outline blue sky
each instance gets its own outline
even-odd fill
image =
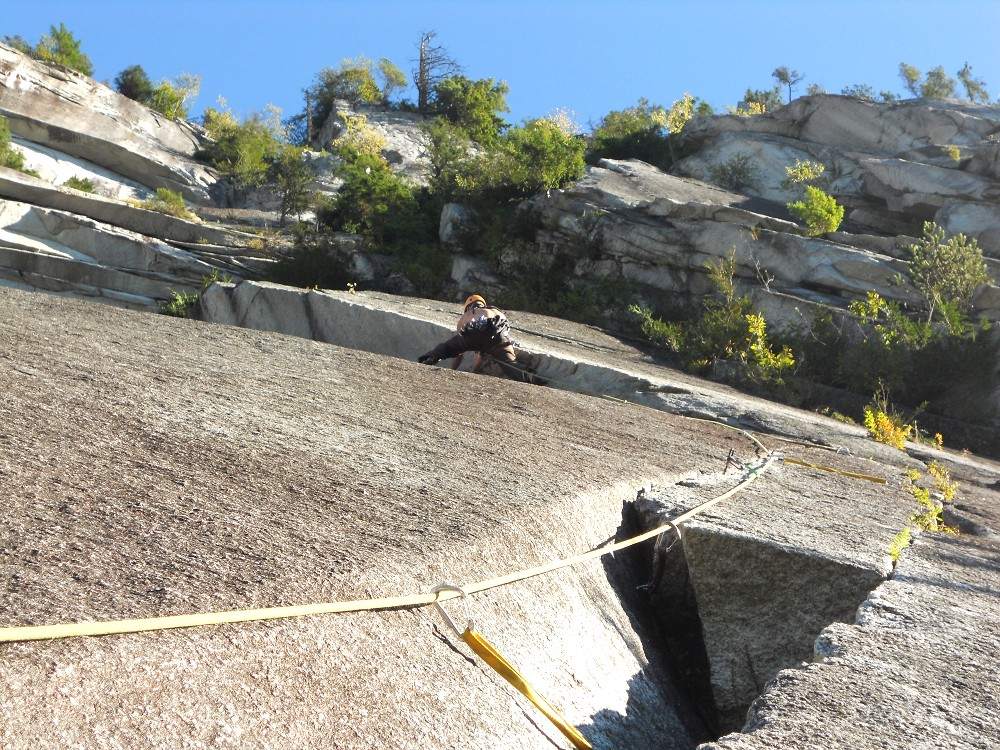
[[[122,69],[138,63],[155,82],[184,72],[201,76],[201,92],[191,111],[197,116],[223,96],[234,113],[242,117],[274,104],[288,116],[303,110],[302,92],[320,70],[358,56],[389,59],[409,75],[421,32],[432,31],[469,77],[505,80],[510,88],[508,121],[515,124],[562,109],[571,110],[581,128],[598,122],[608,112],[629,107],[642,98],[667,107],[687,91],[720,109],[737,103],[746,89],[772,87],[771,72],[781,64],[805,74],[797,95],[813,82],[836,94],[845,86],[863,83],[904,94],[897,67],[904,61],[924,71],[940,65],[953,77],[966,61],[986,84],[993,100],[1000,98],[1000,1],[849,0],[826,2],[795,0],[528,1],[480,2],[473,0],[282,0],[5,0],[0,18],[0,37],[18,35],[35,44],[52,24],[66,23],[94,64],[96,80],[111,82]]]

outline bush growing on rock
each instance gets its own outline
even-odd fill
[[[344,150],[344,162],[337,171],[343,180],[343,184],[335,196],[319,209],[318,218],[321,224],[331,229],[363,235],[369,247],[378,248],[392,238],[391,233],[395,222],[405,215],[413,216],[419,209],[413,190],[391,171],[384,159],[379,156],[362,152]]]
[[[709,174],[711,180],[718,185],[728,190],[739,191],[753,184],[758,173],[758,168],[749,154],[741,152],[731,156],[725,163],[710,165]]]
[[[786,177],[782,180],[781,187],[785,190],[791,190],[799,186],[807,186],[822,187],[825,183],[825,166],[821,163],[808,160],[803,161],[796,159],[795,165],[786,167]]]
[[[197,216],[188,210],[180,193],[164,188],[158,188],[155,197],[146,200],[139,203],[139,207],[145,209],[167,214],[179,218],[190,220],[196,220]]]
[[[11,134],[8,120],[0,114],[0,166],[23,172],[34,173],[25,168],[25,158],[23,153],[19,150],[12,147],[11,142]]]
[[[619,111],[607,113],[593,132],[591,144],[586,158],[587,162],[593,164],[603,158],[616,159],[636,158],[663,169],[671,163],[670,150],[667,139],[666,124],[667,112],[662,106],[650,104],[646,99],[640,99],[635,106]]]
[[[55,63],[89,76],[93,74],[93,65],[90,59],[81,49],[81,43],[61,22],[58,28],[54,25],[50,26],[50,31],[48,35],[43,35],[37,45],[33,46],[20,36],[5,36],[3,40],[6,44],[31,57],[38,60]]]
[[[797,160],[793,167],[786,167],[786,177],[782,182],[782,189],[789,190],[801,185],[804,189],[804,199],[787,204],[787,208],[793,216],[807,225],[807,236],[817,236],[838,230],[845,211],[832,197],[819,187],[825,183],[824,173],[825,169],[823,164],[809,160],[803,161]]]
[[[280,154],[280,126],[274,109],[262,114],[254,113],[240,123],[228,109],[217,109],[210,107],[205,110],[203,121],[204,127],[212,139],[211,143],[199,151],[196,156],[216,168],[239,191],[261,186],[266,181],[269,163]]]
[[[145,71],[140,65],[132,65],[119,73],[114,82],[116,90],[121,94],[135,101],[148,106],[152,103],[153,85]]]
[[[312,231],[299,224],[295,229],[293,247],[279,257],[267,274],[267,279],[272,282],[305,288],[344,289],[351,280],[349,256],[330,235]]]
[[[522,126],[510,129],[489,146],[467,160],[463,160],[455,176],[462,198],[473,203],[502,203],[526,198],[540,192],[560,187],[583,175],[585,143],[554,119],[540,118],[526,123]]]
[[[945,230],[933,222],[924,222],[922,237],[908,248],[910,256],[907,262],[909,276],[921,295],[928,323],[933,322],[936,312],[940,314],[948,328],[953,331],[960,331],[965,324],[964,315],[969,311],[973,294],[978,286],[992,281],[981,251],[975,238],[969,239],[962,233],[946,239]]]
[[[830,314],[818,316],[807,331],[793,337],[793,344],[801,356],[798,374],[805,379],[844,389],[858,395],[882,394],[882,401],[905,405],[913,409],[960,418],[970,418],[975,410],[981,418],[982,406],[963,402],[962,391],[966,384],[988,382],[995,377],[996,347],[985,334],[989,327],[986,323],[953,326],[929,322],[923,311],[909,311],[871,291],[864,299],[850,303],[848,316],[837,318]]]
[[[699,317],[689,323],[665,322],[653,317],[652,312],[634,305],[629,309],[640,318],[642,331],[654,345],[675,352],[687,368],[695,372],[708,373],[717,361],[738,362],[737,379],[757,385],[779,386],[795,363],[794,353],[787,345],[777,350],[768,339],[764,316],[754,311],[750,296],[739,293],[735,275],[737,265],[735,251],[731,251],[726,258],[708,265],[709,274],[717,290],[717,294],[704,300]]]
[[[82,192],[95,193],[95,187],[92,181],[88,178],[81,178],[74,175],[67,179],[62,185]]]
[[[792,215],[807,225],[807,236],[817,236],[836,231],[842,222],[844,214],[844,208],[838,204],[834,198],[817,187],[806,185],[805,190],[805,196],[803,200],[792,202],[787,206]]]
[[[183,119],[188,117],[191,102],[197,97],[201,83],[199,76],[183,73],[172,81],[165,79],[153,88],[150,95],[149,106],[153,109],[172,119]]]

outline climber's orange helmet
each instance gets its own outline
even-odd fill
[[[483,307],[487,307],[486,301],[483,297],[477,294],[473,294],[468,297],[465,302],[464,308],[466,311],[472,306],[477,303]]]

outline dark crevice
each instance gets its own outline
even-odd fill
[[[805,551],[702,526],[683,529],[683,539],[671,528],[650,542],[631,548],[631,581],[616,580],[609,567],[608,577],[630,615],[643,622],[652,642],[650,648],[661,656],[661,669],[678,702],[678,714],[684,717],[699,743],[713,741],[744,726],[750,705],[782,669],[793,668],[814,659],[816,639],[832,622],[853,622],[858,608],[876,586],[884,581],[884,572],[809,553]],[[664,509],[650,516],[649,499],[641,492],[635,503],[625,504],[623,527],[636,534],[663,524],[666,518],[677,514]]]
[[[650,680],[662,694],[665,702],[675,707],[678,719],[695,745],[715,739],[718,735],[715,719],[715,711],[707,676],[707,661],[696,608],[677,606],[677,617],[664,623],[656,614],[660,600],[659,595],[653,595],[640,584],[650,581],[655,572],[650,543],[641,544],[602,558],[606,576],[628,616],[634,633],[638,636],[648,663],[645,670]],[[642,531],[634,504],[628,502],[623,509],[622,522],[616,535],[616,541],[627,539]],[[624,722],[641,721],[642,710],[629,711]],[[600,718],[595,715],[594,726],[602,731],[604,737],[613,737],[608,726],[599,726]],[[675,579],[669,563],[665,578]],[[623,740],[630,735],[618,726]]]
[[[675,532],[669,531],[644,548],[650,571],[647,583],[639,586],[656,623],[660,639],[671,666],[677,688],[684,694],[713,739],[720,735],[719,717],[711,684],[710,666],[704,640],[701,620],[682,545]]]

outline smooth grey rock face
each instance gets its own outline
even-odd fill
[[[12,134],[71,156],[80,157],[153,189],[162,187],[181,192],[189,200],[208,201],[208,188],[217,180],[213,171],[193,159],[194,154],[201,144],[199,135],[189,124],[173,121],[74,71],[37,62],[0,43],[0,111],[9,121]]]

